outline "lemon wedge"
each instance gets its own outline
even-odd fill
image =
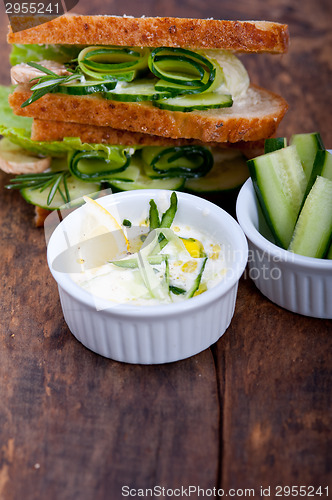
[[[114,216],[107,210],[101,205],[93,199],[85,195],[83,198],[87,205],[86,208],[86,213],[89,219],[90,224],[94,230],[102,234],[105,232],[120,231],[121,237],[123,237],[126,246],[129,251],[129,242],[123,231],[123,229]]]
[[[81,236],[80,240],[82,244],[80,248],[80,258],[81,262],[86,264],[89,268],[99,266],[111,260],[117,259],[122,257],[130,251],[130,247],[128,239],[125,234],[122,227],[113,215],[101,205],[93,199],[87,196],[82,196],[87,205],[84,206],[85,212],[81,230]]]

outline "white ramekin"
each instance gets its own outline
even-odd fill
[[[97,307],[93,296],[74,282],[67,273],[56,270],[52,264],[55,258],[68,247],[67,235],[79,225],[83,207],[77,209],[63,220],[57,227],[49,240],[47,254],[49,268],[58,285],[60,298],[65,321],[75,337],[88,348],[99,354],[112,359],[128,363],[151,364],[171,362],[189,357],[202,351],[218,340],[228,327],[233,317],[239,279],[246,265],[248,253],[247,241],[239,225],[228,213],[208,201],[186,193],[178,193],[178,209],[174,223],[185,223],[209,233],[226,245],[229,253],[229,264],[227,272],[220,283],[204,293],[186,301],[170,304],[151,306],[133,306],[125,304],[120,305],[99,299]],[[149,199],[153,199],[158,203],[169,199],[171,192],[162,190],[138,190],[108,195],[97,201],[112,212],[118,211],[119,217],[128,219],[137,224],[143,213],[148,214]]]
[[[266,226],[257,200],[251,179],[248,179],[241,189],[237,199],[236,210],[237,219],[248,239],[249,249],[248,259],[249,275],[257,287],[265,296],[278,305],[293,312],[308,316],[320,318],[332,318],[332,260],[306,257],[292,253],[277,246],[267,238],[272,238]]]

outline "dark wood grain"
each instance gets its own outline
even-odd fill
[[[218,474],[219,408],[213,358],[210,350],[185,361],[156,368],[121,364],[98,356],[81,346],[69,332],[63,320],[55,283],[49,273],[45,258],[46,248],[42,231],[32,227],[31,209],[15,194],[6,192],[1,201],[1,212],[5,220],[2,235],[4,239],[0,268],[3,279],[1,310],[1,345],[0,386],[2,401],[0,417],[0,432],[3,457],[0,478],[0,498],[6,499],[41,498],[48,490],[52,499],[108,498],[108,492],[113,492],[115,499],[124,485],[140,487],[156,484],[168,484],[170,488],[197,483],[206,487],[214,485]]]
[[[190,359],[162,366],[133,366],[107,360],[85,349],[70,333],[63,320],[55,283],[48,271],[43,231],[32,226],[33,208],[25,203],[18,194],[3,189],[10,176],[0,174],[1,247],[0,337],[0,500],[121,500],[121,487],[150,488],[156,485],[172,488],[194,485],[204,488],[255,488],[255,498],[262,498],[259,488],[271,486],[271,499],[275,485],[312,485],[332,488],[331,375],[332,321],[302,317],[279,308],[263,297],[246,275],[241,279],[234,318],[227,332],[213,347]],[[332,131],[329,123],[332,110],[331,4],[329,0],[304,0],[300,4],[286,0],[255,0],[240,3],[216,0],[154,1],[91,2],[81,0],[75,11],[89,14],[102,13],[275,20],[289,24],[291,39],[290,52],[285,56],[254,55],[244,57],[252,80],[283,95],[289,103],[289,110],[279,129],[280,135],[319,130],[327,147],[332,147]],[[8,48],[5,41],[7,21],[2,3],[0,9],[0,83],[9,84]]]
[[[235,317],[223,342],[216,343],[215,350],[223,403],[222,415],[224,434],[221,474],[223,487],[230,488],[235,484],[250,488],[284,485],[298,485],[331,486],[332,444],[332,436],[330,432],[332,395],[331,369],[332,355],[331,321],[308,318],[277,308],[260,294],[249,280],[242,279]]]

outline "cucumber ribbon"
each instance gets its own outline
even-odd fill
[[[203,54],[182,48],[160,47],[152,49],[136,47],[93,46],[87,47],[80,51],[77,58],[70,61],[67,65],[69,75],[60,76],[37,63],[31,62],[27,63],[45,74],[31,88],[33,94],[20,106],[25,107],[49,93],[58,92],[73,95],[87,95],[101,93],[105,99],[133,102],[150,101],[155,107],[177,111],[189,112],[195,109],[201,110],[233,106],[232,96],[228,93],[220,92],[220,88],[225,81],[224,71],[217,61],[204,56]]]
[[[144,149],[142,155],[146,166],[145,171],[147,175],[152,178],[171,177],[197,178],[206,175],[212,169],[214,162],[213,156],[211,152],[208,148],[201,146],[176,146],[168,148],[149,147]]]
[[[201,93],[210,88],[216,77],[216,67],[214,63],[202,55],[187,49],[177,48],[158,47],[153,50],[146,48],[106,46],[94,46],[85,48],[79,53],[77,60],[79,67],[83,73],[95,79],[103,79],[112,77],[116,80],[129,82],[136,78],[138,70],[145,70],[150,69],[151,73],[161,80],[157,84],[157,90],[168,90],[177,95],[183,94]]]
[[[141,152],[144,169],[146,174],[151,178],[197,178],[205,175],[212,169],[214,162],[213,155],[208,148],[201,146],[179,146],[170,148],[156,147],[144,147]],[[81,180],[91,182],[107,180],[111,175],[114,180],[114,174],[122,172],[126,170],[130,164],[132,155],[135,154],[136,148],[123,148],[114,146],[100,150],[96,150],[76,151],[69,156],[69,170],[73,175]]]
[[[108,152],[106,151],[95,150],[89,151],[76,151],[71,155],[69,157],[69,169],[72,174],[73,175],[83,181],[104,181],[110,176],[124,171],[129,166],[130,160],[130,156],[124,149],[115,147],[110,147]]]
[[[79,53],[77,61],[80,68],[83,73],[95,79],[108,79],[112,77],[116,80],[127,81],[131,81],[137,76],[137,71],[147,69],[148,65],[148,58],[150,51],[146,48],[138,48],[109,46],[105,47],[94,46],[85,48]]]
[[[209,89],[215,80],[216,74],[216,67],[211,61],[202,55],[186,49],[176,48],[159,47],[153,50],[149,57],[148,63],[151,72],[161,80],[156,85],[157,90],[166,90],[173,91],[174,94],[186,94],[201,93]]]

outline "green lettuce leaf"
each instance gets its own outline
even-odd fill
[[[10,64],[13,66],[17,64],[24,63],[31,61],[52,60],[60,63],[64,63],[76,58],[83,46],[71,45],[45,45],[31,44],[27,45],[17,44],[13,44],[10,56]]]
[[[14,91],[15,87],[13,86],[6,86],[0,85],[0,104],[1,102],[0,111],[0,127],[7,128],[15,128],[20,129],[25,132],[26,135],[30,136],[33,119],[29,117],[23,117],[15,115],[9,105],[8,100],[9,95]]]
[[[46,156],[59,157],[63,156],[69,152],[80,150],[88,151],[97,150],[104,151],[107,155],[107,159],[112,160],[118,160],[119,156],[125,158],[125,153],[133,154],[135,148],[123,146],[116,146],[104,144],[94,144],[84,143],[77,137],[70,137],[66,138],[62,141],[44,142],[35,141],[31,140],[31,131],[33,119],[28,117],[17,116],[13,112],[8,103],[8,97],[15,87],[0,86],[0,134],[6,137],[15,144],[28,151],[38,155]]]

